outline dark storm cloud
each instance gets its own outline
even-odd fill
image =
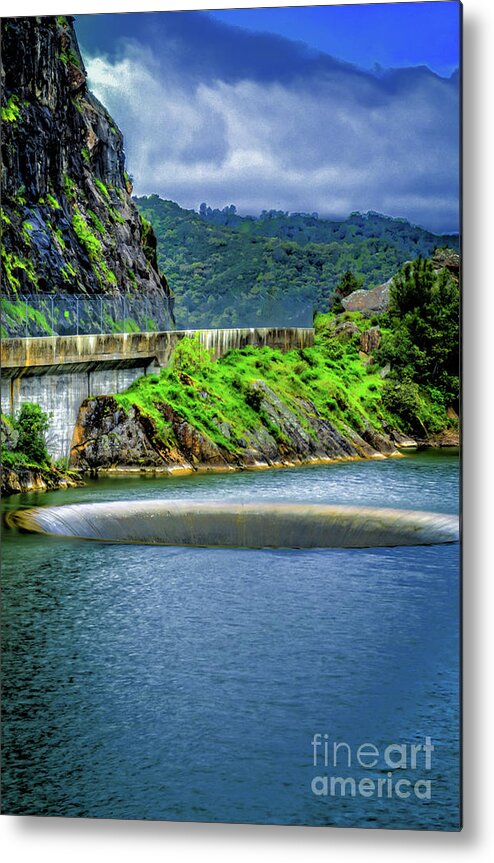
[[[345,216],[351,211],[371,209],[406,218],[436,230],[456,230],[458,223],[458,77],[441,78],[425,67],[391,70],[376,76],[279,36],[253,33],[222,24],[201,13],[151,14],[139,16],[112,16],[111,35],[98,25],[77,27],[85,51],[91,87],[110,110],[125,133],[129,168],[135,176],[136,193],[157,193],[192,208],[204,200],[217,207],[234,201],[241,212],[257,213],[264,208],[317,211],[324,215]]]

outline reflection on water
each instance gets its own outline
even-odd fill
[[[455,829],[458,823],[458,548],[454,546],[370,550],[264,551],[124,546],[4,532],[3,601],[3,681],[3,811],[51,815],[241,821]],[[263,472],[170,479],[104,479],[80,489],[6,499],[6,507],[131,498],[178,497],[332,502],[456,512],[458,493],[457,459],[449,454],[426,453],[393,460]],[[430,735],[434,743],[431,800],[314,796],[310,785],[314,776],[312,738],[317,732],[356,747],[367,740],[383,748],[389,743],[420,742]],[[377,774],[354,765],[356,778]]]

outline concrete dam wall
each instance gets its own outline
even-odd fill
[[[82,401],[91,396],[107,395],[125,390],[135,379],[145,374],[155,373],[169,364],[174,348],[182,338],[196,336],[196,330],[182,330],[157,333],[139,333],[4,339],[1,346],[1,408],[3,413],[15,415],[23,402],[36,402],[50,417],[50,426],[47,435],[47,445],[51,456],[55,459],[69,456],[73,433]],[[313,345],[314,331],[310,328],[247,328],[239,329],[199,330],[200,343],[210,351],[214,360],[231,350],[251,346],[259,347],[267,346],[285,351]]]

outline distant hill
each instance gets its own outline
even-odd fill
[[[322,219],[316,214],[291,214],[281,211],[263,211],[259,218],[238,215],[233,205],[220,210],[201,205],[199,212],[184,209],[174,202],[153,196],[133,198],[141,213],[152,225],[158,241],[158,262],[176,296],[175,311],[178,326],[203,326],[218,327],[308,323],[314,310],[327,311],[329,299],[344,272],[351,270],[365,288],[373,288],[393,276],[405,261],[421,256],[429,256],[436,247],[458,248],[459,240],[457,235],[436,235],[401,219],[393,219],[377,213],[353,213],[346,219],[337,221]]]

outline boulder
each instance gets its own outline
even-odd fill
[[[449,248],[437,249],[431,257],[431,263],[436,272],[446,268],[457,282],[459,281],[460,267],[460,257],[459,253]]]
[[[347,342],[354,336],[359,334],[359,329],[353,321],[344,321],[337,324],[330,332],[331,337],[337,339],[342,342]]]
[[[381,331],[379,326],[374,326],[363,332],[360,337],[360,343],[361,349],[365,354],[369,354],[378,349],[381,343]]]
[[[418,446],[417,441],[407,436],[394,429],[390,433],[390,437],[398,448],[415,448]]]
[[[358,311],[369,314],[378,313],[386,311],[389,305],[389,296],[392,279],[370,290],[360,289],[351,293],[347,297],[342,299],[342,304],[347,311]]]

